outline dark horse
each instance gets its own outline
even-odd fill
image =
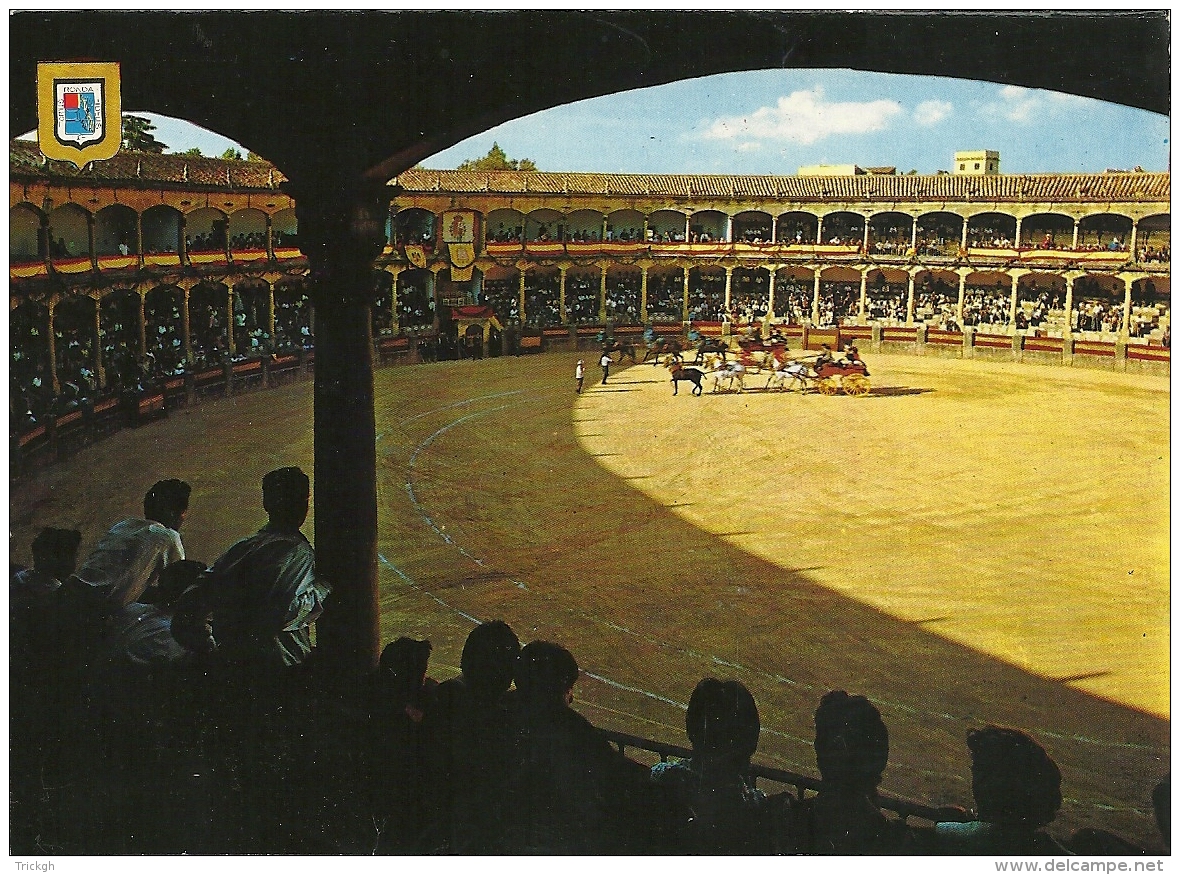
[[[636,355],[636,346],[632,341],[612,339],[603,343],[603,353],[609,355],[618,352],[620,357],[618,361],[621,363],[625,357],[629,357],[634,364],[638,362]]]
[[[700,364],[706,355],[713,353],[720,354],[722,362],[727,360],[727,355],[730,351],[729,346],[722,340],[713,338],[705,337],[701,341],[697,348],[697,354],[693,364]]]
[[[671,372],[671,377],[674,388],[674,396],[678,394],[678,382],[682,380],[690,382],[694,385],[692,395],[701,396],[703,389],[702,384],[704,373],[696,368],[685,367],[678,361],[674,361],[668,365]]]
[[[660,355],[670,354],[677,363],[682,360],[683,347],[679,339],[674,337],[661,337],[657,336],[648,346],[642,361],[646,362],[649,357],[654,358],[653,366],[660,364]]]

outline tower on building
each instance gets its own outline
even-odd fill
[[[975,150],[973,151],[962,151],[954,153],[954,163],[952,172],[956,175],[999,175],[1000,154],[998,151],[986,150]]]

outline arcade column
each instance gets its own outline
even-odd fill
[[[326,182],[313,176],[307,188],[295,182],[300,247],[310,262],[309,287],[315,310],[316,365],[314,383],[314,538],[318,571],[333,587],[317,626],[317,647],[324,661],[346,673],[365,672],[376,666],[379,655],[376,480],[373,351],[370,341],[370,323],[373,300],[372,263],[385,246],[383,230],[387,201],[376,186],[350,185],[337,178]]]

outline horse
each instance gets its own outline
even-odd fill
[[[678,394],[678,382],[682,380],[691,382],[694,387],[692,394],[699,397],[703,390],[702,382],[704,374],[698,368],[685,367],[678,360],[671,360],[666,365],[671,373],[671,378],[674,388],[674,396]]]
[[[735,390],[740,393],[744,390],[745,367],[737,362],[723,364],[710,374],[713,380],[713,393],[723,391],[721,387],[723,381],[726,385],[725,391]]]
[[[707,337],[702,339],[697,348],[697,354],[693,364],[701,364],[706,355],[711,354],[720,354],[721,360],[725,362],[727,354],[731,351],[727,343],[719,339],[709,338]]]
[[[768,380],[767,388],[776,387],[781,391],[789,391],[797,384],[801,391],[806,391],[807,386],[808,366],[798,360],[791,360],[776,367]]]
[[[681,361],[683,348],[678,338],[672,337],[665,338],[657,336],[653,342],[649,344],[642,361],[646,362],[650,356],[654,358],[653,366],[658,366],[662,355],[669,354],[677,361]]]
[[[612,355],[617,351],[620,355],[618,362],[621,363],[625,357],[629,356],[633,364],[638,362],[636,355],[636,345],[630,341],[621,341],[616,339],[612,339],[603,343],[603,354]]]

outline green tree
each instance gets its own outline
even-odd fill
[[[177,154],[184,156],[197,157],[203,157],[202,153],[199,147],[193,147]]]
[[[269,163],[265,158],[251,151],[247,153],[245,160],[248,162],[263,163]]]
[[[231,147],[225,150],[219,157],[223,160],[234,160],[239,161],[243,160],[242,153],[238,150]]]
[[[155,139],[152,133],[157,128],[146,118],[133,115],[123,115],[121,132],[122,138],[122,148],[129,151],[161,154],[169,147]]]
[[[457,170],[474,171],[488,171],[507,170],[536,171],[537,167],[531,159],[509,159],[505,152],[495,141],[487,155],[481,158],[465,160],[458,166]]]

